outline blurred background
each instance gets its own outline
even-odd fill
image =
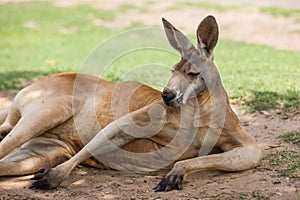
[[[154,1],[118,0],[110,1],[66,0],[48,1],[0,0],[0,96],[4,105],[4,98],[10,98],[19,90],[33,81],[47,74],[66,71],[79,71],[82,64],[89,54],[96,46],[120,33],[138,28],[153,27],[162,27],[161,18],[166,18],[195,41],[195,31],[200,21],[209,14],[214,15],[218,22],[220,29],[220,39],[215,51],[215,61],[219,69],[225,86],[232,101],[245,105],[250,110],[259,110],[278,109],[296,113],[299,107],[300,69],[300,5],[298,0],[275,1],[269,0],[228,0],[198,1],[194,0],[180,1]],[[161,54],[157,52],[147,51],[129,55],[124,57],[113,64],[118,66],[111,72],[106,74],[103,78],[113,81],[120,81],[123,74],[131,70],[134,66],[156,62],[163,60],[165,65],[171,66],[179,60],[179,56]],[[170,74],[166,74],[167,79]],[[138,78],[142,82],[142,77]]]

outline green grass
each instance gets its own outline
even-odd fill
[[[269,195],[264,193],[263,191],[259,190],[253,190],[255,191],[247,192],[240,192],[239,194],[240,200],[256,199],[259,200],[267,200],[269,199]]]
[[[5,78],[5,74],[14,71],[35,71],[34,76],[44,75],[46,73],[51,73],[55,71],[67,71],[72,70],[77,71],[81,63],[94,46],[100,41],[102,41],[114,33],[112,30],[94,25],[95,20],[109,21],[114,19],[115,12],[111,11],[107,11],[91,8],[87,6],[77,6],[61,8],[56,7],[49,3],[45,2],[31,2],[27,3],[9,4],[0,5],[0,72],[2,75],[0,82],[0,89],[9,89]]]
[[[298,131],[292,131],[287,133],[286,133],[280,136],[279,138],[280,138],[284,141],[286,142],[296,144],[300,149],[300,132]]]
[[[298,149],[295,151],[289,150],[281,151],[277,151],[273,152],[268,156],[270,160],[269,161],[270,165],[272,165],[281,175],[293,178],[300,178],[300,157],[299,153],[300,143],[300,132],[298,131],[292,131],[284,134],[278,137],[281,139],[285,142],[290,143],[297,145]]]
[[[295,151],[290,151],[284,150],[286,151],[275,151],[268,155],[269,160],[269,164],[277,171],[283,176],[286,176],[292,178],[300,178],[300,159],[299,150]]]
[[[86,5],[81,5],[61,8],[53,6],[50,2],[27,2],[25,3],[10,3],[0,5],[0,90],[20,89],[29,82],[50,73],[65,71],[80,71],[80,66],[87,56],[97,45],[120,32],[144,26],[139,23],[135,23],[124,29],[107,28],[94,22],[104,21],[108,22],[112,21],[120,10],[138,9],[126,3],[116,10],[103,10],[90,7]],[[300,106],[300,57],[299,52],[277,50],[269,47],[225,40],[220,40],[215,52],[215,62],[218,67],[224,84],[230,98],[243,100],[250,111],[276,109],[282,109],[288,112],[298,110]],[[179,61],[179,56],[166,52],[146,49],[129,53],[125,56],[119,58],[110,64],[110,68],[103,77],[111,81],[117,81],[131,78],[149,83],[156,81],[165,84],[170,74],[165,66],[171,66]],[[208,3],[207,8],[222,9]],[[150,66],[138,67],[154,62],[155,69]],[[141,69],[145,70],[149,69],[148,73],[139,73]],[[163,64],[164,68],[159,68],[158,64]],[[134,38],[127,41],[134,43]],[[113,49],[108,53],[115,53]],[[187,6],[196,6],[189,3]],[[195,42],[195,36],[191,37]],[[140,76],[135,76],[137,72]],[[135,68],[134,73],[131,71]]]
[[[136,10],[140,12],[147,12],[148,10],[146,8],[137,6],[133,4],[129,3],[124,3],[120,5],[118,9],[119,12],[126,12],[132,10]]]
[[[300,18],[300,9],[288,9],[277,7],[264,7],[260,8],[260,10],[263,14],[264,13],[269,14],[275,17],[296,17]]]
[[[183,7],[187,7],[198,8],[209,10],[214,10],[219,12],[223,12],[231,10],[236,10],[241,8],[241,6],[237,5],[224,5],[215,3],[201,2],[180,2],[174,5],[169,9],[173,10],[177,10]]]
[[[225,87],[226,88],[230,98],[236,98],[245,101],[246,105],[250,111],[260,110],[281,109],[286,111],[299,110],[300,104],[300,56],[299,52],[277,50],[270,47],[259,45],[252,45],[241,42],[235,42],[227,40],[221,40],[215,52],[215,61],[219,68]]]
[[[252,91],[249,95],[249,96],[242,99],[250,112],[266,110],[281,110],[285,112],[285,113],[289,113],[291,114],[299,112],[300,102],[300,95],[299,90],[287,90],[284,92],[279,93],[272,91]]]

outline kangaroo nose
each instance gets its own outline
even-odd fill
[[[162,97],[166,105],[169,105],[170,101],[174,99],[176,96],[175,91],[171,90],[167,88],[165,88],[162,93]]]

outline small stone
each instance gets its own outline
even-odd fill
[[[286,180],[289,184],[289,177],[286,177]]]
[[[252,115],[251,113],[251,117],[256,117],[257,115],[257,113],[253,113]]]
[[[259,180],[261,181],[265,181],[268,180],[264,177],[260,177]]]
[[[273,184],[281,184],[281,181],[277,180],[272,181]]]
[[[289,118],[287,115],[284,115],[279,118],[285,120]]]
[[[244,121],[243,123],[242,121],[242,126],[249,126],[250,124],[250,122],[248,121]]]
[[[122,185],[120,183],[115,181],[115,183],[114,181],[111,185],[117,188]]]
[[[129,185],[129,184],[133,184],[135,182],[131,179],[126,179],[125,181],[124,179],[124,184]]]
[[[274,193],[279,196],[282,196],[283,194],[279,192]]]

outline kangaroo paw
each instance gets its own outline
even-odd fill
[[[43,189],[47,190],[56,188],[57,187],[63,182],[65,175],[58,171],[52,168],[48,168],[44,169],[41,169],[37,174],[33,175],[35,176],[31,179],[36,181],[30,186],[30,189]]]
[[[175,175],[170,174],[163,178],[159,183],[154,189],[155,192],[159,192],[163,191],[167,192],[172,190],[175,189],[180,190],[182,189],[183,179],[183,175]]]

